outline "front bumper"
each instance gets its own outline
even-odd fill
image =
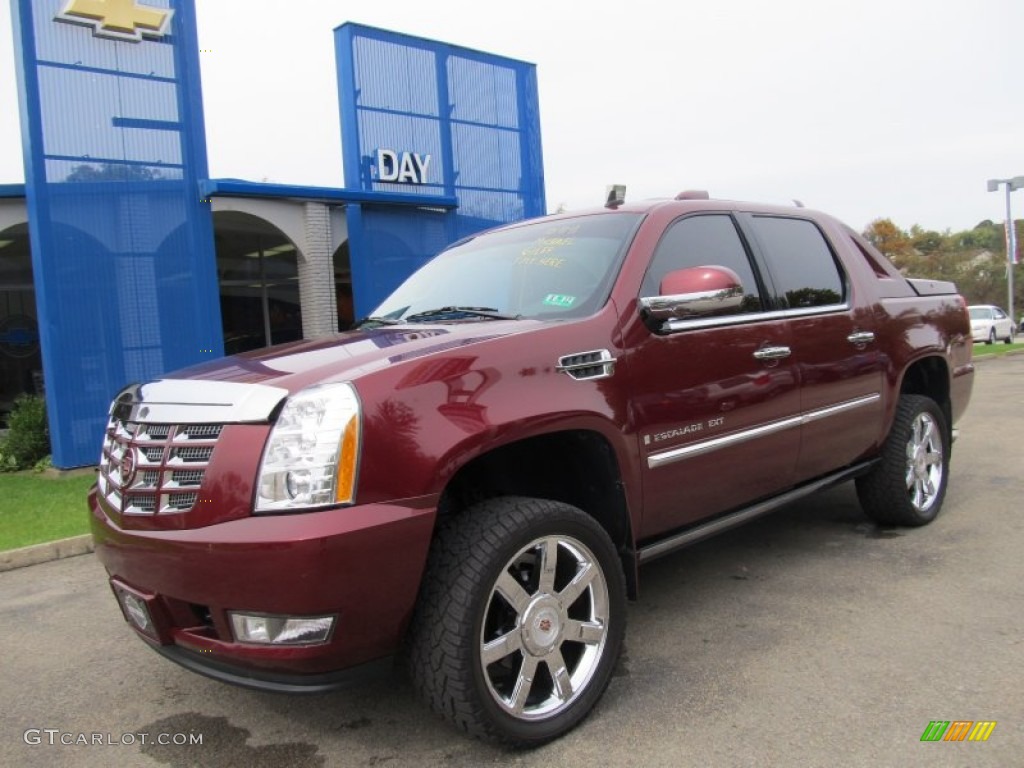
[[[135,631],[164,655],[193,670],[226,681],[273,690],[325,690],[347,680],[342,672],[394,654],[407,625],[418,592],[436,512],[436,497],[286,515],[255,516],[187,530],[123,530],[108,516],[93,490],[89,498],[95,548],[116,589],[127,589],[144,601],[153,622],[150,632]],[[298,616],[336,614],[336,626],[327,642],[314,645],[260,645],[239,643],[233,638],[228,611]]]

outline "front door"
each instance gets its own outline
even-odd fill
[[[792,340],[788,321],[771,316],[766,307],[764,286],[731,214],[690,215],[672,223],[660,241],[641,289],[641,296],[659,296],[661,280],[668,271],[706,265],[730,267],[739,277],[746,297],[735,315],[690,321],[671,321],[670,327],[652,328],[638,323],[629,334],[630,418],[640,441],[643,479],[644,513],[639,539],[648,539],[781,491],[793,484],[800,439],[800,405],[798,379],[791,354]]]

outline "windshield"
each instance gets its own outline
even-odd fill
[[[990,319],[992,316],[992,310],[984,307],[975,307],[973,308],[969,308],[969,312],[971,319],[977,320]]]
[[[579,318],[596,312],[606,301],[623,255],[643,215],[626,213],[608,213],[553,220],[545,219],[507,229],[486,233],[444,251],[410,277],[371,314],[371,320],[383,322],[433,322],[520,318]]]

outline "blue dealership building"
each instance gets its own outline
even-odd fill
[[[111,398],[124,386],[210,359],[275,343],[326,336],[368,312],[404,278],[446,245],[484,228],[546,213],[535,66],[521,61],[356,24],[343,24],[334,30],[345,186],[308,187],[208,178],[194,0],[12,0],[26,183],[0,186],[0,421],[19,393],[46,393],[54,465],[65,468],[95,464]]]

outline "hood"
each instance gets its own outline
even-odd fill
[[[535,320],[495,321],[483,321],[437,325],[410,324],[365,330],[355,330],[320,339],[290,343],[223,358],[173,372],[162,378],[270,384],[293,392],[315,383],[354,380],[365,374],[407,361],[530,330],[542,324]]]

